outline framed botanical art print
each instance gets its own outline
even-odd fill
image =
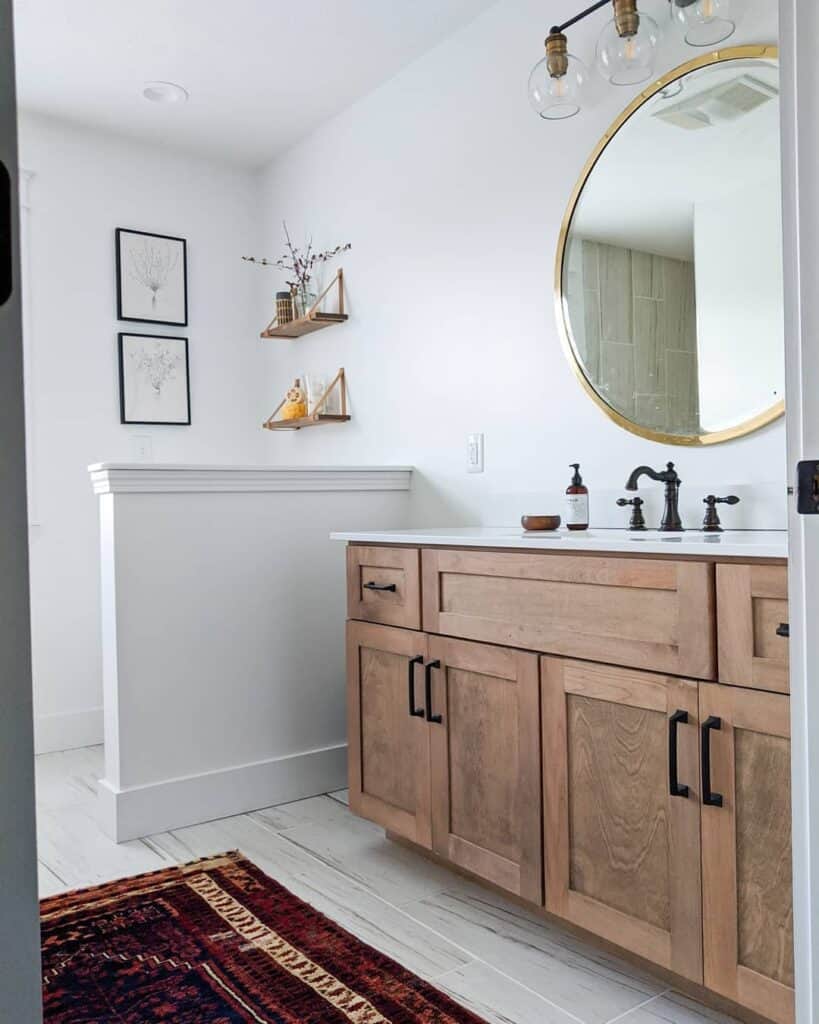
[[[154,234],[129,229],[117,228],[115,241],[117,284],[117,316],[119,320],[156,323],[183,327],[188,324],[187,290],[186,239]]]
[[[121,424],[153,424],[186,425],[191,424],[188,349],[188,338],[153,335],[119,333],[119,368]]]

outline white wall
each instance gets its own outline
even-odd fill
[[[102,825],[117,842],[344,787],[346,778],[346,737],[344,632],[346,589],[344,544],[329,540],[332,529],[408,526],[410,472],[406,469],[316,469],[114,466],[94,471],[94,484],[100,496],[106,769],[100,788]]]
[[[720,430],[762,412],[784,396],[784,334],[782,252],[782,220],[779,200],[780,184],[778,175],[772,182],[737,188],[716,200],[695,204],[694,225],[697,326],[701,421],[707,430]]]
[[[353,242],[344,259],[353,322],[265,354],[272,391],[303,369],[333,369],[343,362],[348,371],[353,420],[345,430],[312,432],[307,437],[265,438],[267,457],[315,461],[397,461],[416,465],[416,522],[508,525],[522,512],[559,510],[570,461],[580,461],[590,492],[593,525],[622,524],[627,520],[612,502],[633,466],[675,460],[684,481],[682,497],[690,525],[700,524],[703,494],[730,488],[744,494],[744,503],[725,517],[733,525],[785,526],[785,455],[782,423],[733,443],[701,451],[649,443],[614,426],[583,393],[562,353],[553,307],[553,264],[559,228],[571,190],[592,147],[636,91],[594,85],[590,108],[566,123],[546,124],[533,115],[526,100],[526,80],[550,23],[577,12],[577,0],[501,0],[486,13],[317,132],[263,172],[265,255],[279,255],[282,217],[297,236],[311,232],[319,245]],[[776,4],[748,0],[742,28],[730,42],[776,42]],[[606,15],[603,11],[570,31],[570,50],[589,62]],[[486,474],[465,475],[465,441],[472,430],[486,433]],[[697,55],[697,50],[668,42],[658,73]],[[652,489],[650,515],[660,514],[657,487]],[[755,494],[764,495],[764,516],[756,516]],[[649,5],[667,19],[667,0]],[[259,318],[266,316],[270,303],[259,295]]]
[[[155,461],[254,462],[262,400],[255,364],[259,349],[251,305],[252,277],[239,257],[252,248],[255,186],[249,173],[146,147],[37,116],[23,115],[20,124],[20,162],[30,177],[25,281],[29,356],[28,364],[32,611],[36,732],[38,750],[102,741],[98,530],[96,502],[89,485],[87,465],[103,460],[135,460],[133,435],[150,435]],[[114,230],[117,225],[181,236],[188,239],[189,327],[116,324]],[[192,424],[189,428],[120,426],[117,367],[117,330],[187,335],[190,354]]]

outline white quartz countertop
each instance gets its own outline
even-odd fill
[[[552,532],[528,533],[519,528],[467,527],[463,528],[421,529],[332,533],[331,539],[364,544],[396,544],[426,546],[483,547],[574,552],[597,552],[663,554],[671,557],[683,555],[751,559],[786,559],[788,552],[788,531],[727,531],[715,534],[705,534],[695,529],[681,533],[664,533],[657,531],[632,532],[622,529],[593,529],[571,532],[563,528]]]

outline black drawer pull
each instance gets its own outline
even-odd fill
[[[423,718],[425,713],[424,708],[415,708],[414,672],[416,664],[422,664],[424,660],[423,656],[419,655],[410,659],[408,665],[408,706],[410,716]]]
[[[723,807],[723,794],[713,792],[711,788],[711,753],[710,742],[711,732],[721,730],[722,723],[721,718],[710,715],[702,725],[701,758],[702,784],[703,793],[702,800],[703,804],[718,807]]]
[[[425,666],[425,687],[426,709],[426,721],[432,723],[442,723],[443,719],[441,714],[432,714],[432,670],[441,668],[441,664],[439,660],[434,660],[429,662]]]
[[[690,794],[688,785],[680,785],[678,781],[678,724],[687,724],[689,719],[688,711],[682,710],[677,710],[669,717],[669,784],[671,796],[687,798]]]
[[[775,632],[777,636],[785,638],[789,638],[790,635],[789,630],[789,623],[780,623]]]
[[[396,584],[379,584],[375,582],[368,582],[363,585],[363,588],[374,591],[389,592],[396,592],[397,588]]]

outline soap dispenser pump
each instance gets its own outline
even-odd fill
[[[589,525],[589,504],[588,489],[584,484],[579,471],[580,463],[570,464],[574,471],[570,485],[566,490],[565,509],[565,522],[568,529],[572,531],[587,530]]]

